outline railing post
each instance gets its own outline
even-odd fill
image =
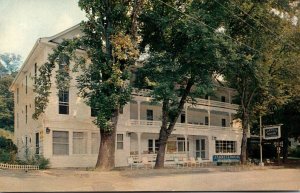
[[[140,125],[140,105],[141,101],[137,101],[138,113],[137,111],[138,115],[138,125]]]

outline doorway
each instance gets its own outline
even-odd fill
[[[205,154],[206,156],[205,140],[206,139],[196,139],[196,158],[201,157],[203,159],[207,158],[206,157]]]

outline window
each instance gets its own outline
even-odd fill
[[[215,143],[216,153],[236,153],[236,141],[228,141],[216,140]]]
[[[151,110],[147,109],[147,120],[153,121],[153,110]]]
[[[86,133],[82,132],[73,132],[73,154],[87,154],[87,137]]]
[[[27,125],[27,116],[28,110],[27,105],[25,105],[25,122]]]
[[[226,127],[226,119],[222,119],[222,127]]]
[[[225,98],[226,100],[225,96],[221,96],[221,102],[225,102]]]
[[[39,133],[36,133],[35,138],[35,144],[36,150],[35,154],[37,154],[38,156],[39,152]]]
[[[185,152],[185,138],[183,138],[179,137],[181,138],[177,138],[177,152]],[[189,151],[189,142],[187,142],[187,151]]]
[[[19,88],[17,88],[17,104],[19,104]]]
[[[159,148],[159,141],[158,139],[154,140],[156,139],[149,139],[148,142],[148,153],[157,153]]]
[[[26,82],[25,85],[26,83],[25,91],[27,95],[28,87],[28,77],[26,75]]]
[[[34,81],[36,85],[37,72],[37,63],[35,63],[34,68],[34,77],[35,81]]]
[[[100,138],[99,133],[92,133],[92,142],[91,153],[94,154],[98,154],[100,145]]]
[[[181,115],[181,123],[185,123],[186,119],[185,112],[182,112]]]
[[[117,149],[123,149],[123,134],[117,134]]]
[[[69,91],[59,91],[59,114],[69,114]]]
[[[69,155],[69,132],[65,131],[53,131],[53,155]]]
[[[209,120],[208,116],[205,116],[205,125],[209,125]]]
[[[98,109],[94,108],[91,108],[91,117],[97,117],[98,113]]]

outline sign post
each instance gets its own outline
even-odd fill
[[[263,130],[263,138],[267,140],[274,139],[278,139],[277,151],[277,155],[278,165],[280,161],[280,146],[279,139],[281,136],[281,126],[282,124],[279,125],[269,126],[264,127]]]

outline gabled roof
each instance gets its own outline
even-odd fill
[[[11,92],[14,88],[14,86],[20,77],[20,76],[22,73],[26,73],[27,69],[33,64],[29,62],[32,58],[35,53],[40,49],[42,44],[55,44],[59,43],[69,35],[67,34],[74,35],[79,34],[80,36],[80,24],[78,24],[61,32],[55,35],[50,37],[46,37],[40,38],[36,41],[32,49],[21,67],[13,82],[10,87]]]

